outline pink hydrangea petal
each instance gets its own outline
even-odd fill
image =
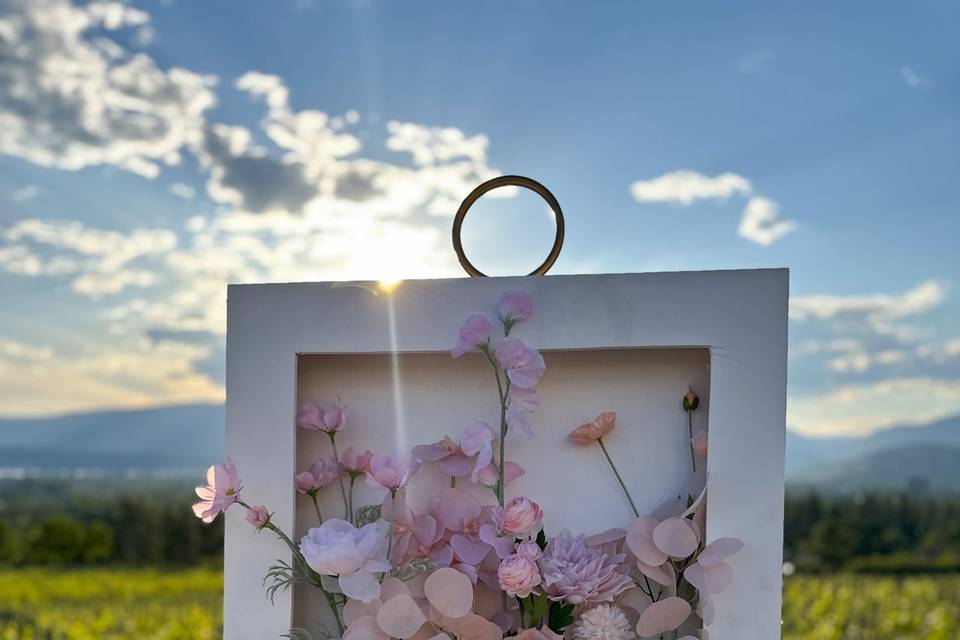
[[[643,637],[655,636],[662,633],[676,629],[684,622],[691,612],[690,604],[678,597],[672,596],[660,600],[651,604],[641,613],[636,626],[637,634]]]
[[[400,594],[386,601],[377,613],[376,618],[379,627],[392,638],[406,639],[413,637],[425,622],[426,618],[414,599],[410,595]]]
[[[730,537],[724,537],[713,541],[702,550],[697,559],[699,563],[707,567],[714,566],[728,557],[740,551],[743,547],[743,542],[738,539]]]
[[[652,535],[653,541],[657,548],[675,558],[686,558],[690,556],[697,550],[698,540],[696,533],[686,524],[685,519],[679,518],[668,518],[655,527]]]
[[[459,618],[469,613],[473,603],[473,586],[469,578],[462,573],[452,568],[442,568],[433,572],[426,580],[424,586],[424,592],[431,605],[442,615],[453,618]]]

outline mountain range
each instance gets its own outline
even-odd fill
[[[76,414],[50,418],[0,418],[0,477],[70,473],[77,475],[131,473],[197,476],[198,471],[224,455],[224,410],[222,405],[187,405],[160,408]],[[788,431],[786,457],[787,481],[792,488],[816,488],[822,491],[847,493],[868,489],[905,489],[935,492],[960,492],[960,415],[922,425],[894,427],[863,437],[810,438]]]

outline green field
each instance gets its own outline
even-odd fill
[[[87,570],[66,572],[44,569],[0,572],[0,640],[192,640],[218,638],[221,632],[220,607],[222,580],[219,570],[197,570],[166,572],[154,570]],[[955,640],[960,637],[960,576],[890,578],[865,576],[791,577],[785,585],[784,636],[786,640]]]

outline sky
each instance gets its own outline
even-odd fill
[[[767,267],[791,268],[788,426],[811,436],[855,435],[960,413],[960,47],[960,4],[945,2],[560,3],[535,1],[474,3],[276,0],[140,1],[0,0],[0,415],[17,416],[222,401],[226,283],[461,276],[448,236],[452,217],[464,195],[487,178],[511,172],[534,177],[554,191],[568,222],[564,250],[552,273],[638,272]],[[552,243],[553,221],[545,205],[529,192],[502,190],[476,203],[464,227],[465,248],[479,269],[498,275],[525,273],[542,260]]]

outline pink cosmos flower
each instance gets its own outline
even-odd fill
[[[697,455],[704,456],[707,454],[708,438],[707,431],[701,430],[696,432],[691,440],[691,443],[694,451]]]
[[[497,311],[502,320],[509,322],[513,322],[526,320],[532,315],[532,303],[528,294],[522,291],[516,290],[509,290],[502,293],[497,306]]]
[[[485,316],[478,314],[467,318],[459,330],[459,335],[457,344],[451,351],[452,357],[457,358],[466,353],[474,350],[489,340],[493,331],[493,325]]]
[[[542,376],[545,370],[545,363],[541,353],[529,347],[521,340],[509,336],[499,341],[495,350],[495,355],[498,362],[506,371],[512,385],[526,389],[530,389],[534,387]]]
[[[294,479],[295,488],[298,493],[302,495],[309,495],[313,494],[329,485],[338,476],[338,470],[337,466],[334,462],[319,459],[310,466],[308,470],[296,475]]]
[[[329,519],[318,528],[311,528],[301,541],[300,550],[309,566],[320,575],[338,576],[341,590],[350,598],[368,603],[380,596],[380,584],[376,574],[389,571],[391,567],[385,556],[387,541],[387,524],[380,522],[368,524],[359,529],[345,520]]]
[[[454,442],[448,437],[434,444],[416,446],[412,451],[413,458],[419,462],[437,461],[444,472],[455,477],[471,476],[472,480],[476,482],[481,470],[490,465],[492,460],[494,431],[485,423],[478,421],[468,426],[458,442]]]
[[[234,503],[238,501],[241,482],[233,462],[228,458],[225,464],[210,466],[207,471],[207,485],[196,487],[196,494],[202,499],[193,505],[193,513],[205,523],[211,523],[220,513],[224,512]]]
[[[514,554],[502,561],[497,571],[498,583],[501,589],[509,595],[525,599],[542,581],[541,573],[536,562],[524,555]]]
[[[329,433],[338,432],[346,426],[346,411],[347,407],[343,405],[338,397],[334,403],[324,406],[313,402],[309,402],[302,405],[298,414],[298,424],[302,429],[322,431]]]
[[[525,538],[536,534],[542,527],[543,512],[537,503],[525,497],[520,496],[512,498],[504,507],[495,507],[493,515],[494,523],[502,533],[507,534],[515,538]]]
[[[625,554],[608,555],[599,547],[589,546],[585,543],[583,535],[573,537],[568,530],[564,530],[550,540],[539,561],[539,565],[543,576],[542,592],[552,600],[578,605],[587,603],[592,604],[613,600],[615,596],[635,586],[631,578],[617,570],[626,558]]]
[[[602,413],[598,416],[592,422],[586,423],[575,429],[569,435],[570,439],[579,444],[590,444],[597,440],[608,435],[614,428],[616,420],[616,412],[608,411]]]
[[[353,447],[348,447],[343,453],[340,458],[340,467],[343,472],[354,478],[368,471],[370,462],[374,455],[371,451],[367,450],[363,453],[357,453]]]
[[[397,454],[386,456],[374,455],[370,461],[366,479],[369,486],[374,489],[382,489],[390,491],[394,491],[405,486],[411,477],[415,474],[419,467],[419,463],[411,460],[409,456]]]
[[[699,554],[696,561],[684,570],[684,578],[702,593],[714,594],[724,590],[730,583],[732,576],[732,571],[729,565],[724,561],[727,557],[736,553],[743,547],[743,542],[735,538],[726,537],[717,539],[706,546]]]
[[[267,526],[270,520],[270,514],[264,505],[248,508],[246,515],[246,521],[259,530]]]

